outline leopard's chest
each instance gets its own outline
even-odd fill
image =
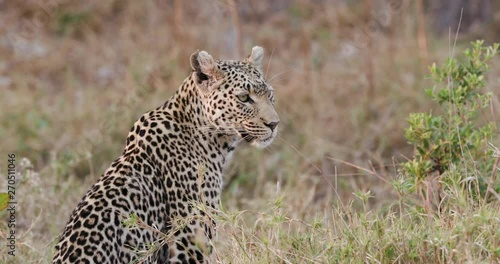
[[[217,208],[218,207],[222,186],[224,159],[217,150],[212,147],[192,144],[186,146],[180,151],[166,156],[163,167],[166,191],[168,195],[170,203],[175,203],[174,208],[179,207],[178,203],[197,203],[201,202],[211,207]],[[181,150],[181,146],[176,149]]]

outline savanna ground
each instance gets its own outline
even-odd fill
[[[232,1],[65,1],[27,1],[0,1],[0,191],[7,190],[8,153],[15,153],[18,172],[16,185],[16,257],[8,256],[8,213],[0,211],[0,263],[50,263],[57,235],[61,232],[72,210],[87,190],[121,151],[129,128],[139,116],[167,100],[190,71],[188,56],[197,49],[209,51],[215,58],[244,58],[255,44],[266,48],[266,76],[276,91],[278,113],[281,117],[280,135],[270,148],[259,150],[247,146],[240,148],[228,171],[219,221],[219,236],[215,246],[216,260],[224,263],[500,263],[500,207],[495,166],[485,176],[480,174],[467,152],[463,153],[463,161],[450,167],[470,169],[465,178],[485,177],[493,179],[489,199],[476,199],[467,194],[462,181],[448,188],[445,209],[418,193],[409,191],[403,186],[414,183],[410,175],[403,174],[400,165],[413,157],[414,150],[404,137],[410,112],[436,112],[439,106],[425,95],[424,88],[432,87],[432,82],[424,78],[431,62],[442,63],[450,55],[460,58],[463,50],[476,38],[486,39],[488,45],[499,38],[494,27],[497,20],[460,34],[454,46],[456,24],[451,34],[434,34],[432,21],[419,11],[418,1],[362,1],[279,1],[275,3]],[[477,122],[499,124],[499,66],[497,57],[491,61],[484,92],[492,92],[491,105],[480,114]],[[489,140],[491,150],[500,143],[496,129]],[[438,185],[422,181],[432,188]]]

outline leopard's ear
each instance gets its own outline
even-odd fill
[[[208,80],[214,77],[216,69],[216,62],[210,54],[205,51],[196,51],[191,55],[190,59],[190,63],[198,83]]]
[[[246,60],[250,63],[256,68],[260,71],[262,71],[262,62],[264,55],[264,50],[262,47],[258,46],[254,46],[252,49],[251,53],[247,58]]]

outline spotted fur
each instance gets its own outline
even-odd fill
[[[177,92],[165,104],[143,115],[134,125],[128,135],[125,148],[121,156],[113,162],[100,179],[85,195],[71,215],[56,247],[53,263],[211,263],[211,240],[215,234],[215,224],[208,211],[219,208],[223,168],[227,165],[236,146],[244,140],[258,147],[264,147],[270,144],[276,136],[279,118],[274,108],[273,88],[263,78],[261,67],[263,52],[261,47],[254,47],[250,56],[243,61],[215,60],[206,51],[196,52],[191,56],[192,73],[184,81]],[[124,226],[125,219],[135,219],[135,226]]]

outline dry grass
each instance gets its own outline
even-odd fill
[[[129,128],[140,115],[166,101],[189,72],[188,56],[197,49],[206,50],[218,58],[243,58],[253,45],[261,45],[267,50],[268,78],[277,92],[277,108],[282,120],[280,138],[269,148],[261,151],[247,147],[240,149],[227,173],[228,179],[219,219],[221,227],[215,249],[217,258],[221,263],[411,263],[459,263],[498,262],[500,258],[500,206],[498,201],[474,208],[459,190],[454,195],[458,204],[454,213],[427,218],[417,197],[398,191],[398,165],[413,153],[404,138],[405,119],[410,112],[425,111],[435,106],[425,100],[423,89],[429,84],[423,78],[425,65],[420,62],[415,30],[417,23],[414,5],[404,4],[393,12],[387,25],[367,35],[362,34],[375,19],[372,10],[357,4],[347,6],[296,1],[273,11],[264,1],[252,5],[239,2],[239,18],[225,1],[109,1],[105,4],[92,0],[81,3],[61,0],[50,6],[34,1],[0,2],[0,33],[0,134],[1,146],[0,173],[4,179],[8,153],[15,153],[20,167],[21,157],[25,157],[23,170],[18,178],[17,258],[8,258],[5,246],[0,246],[0,263],[48,263],[53,253],[53,245],[73,209],[84,193],[121,151]],[[448,39],[429,37],[429,61],[443,61],[449,52]],[[498,67],[494,67],[489,89],[495,93],[491,113],[485,114],[498,121]],[[0,236],[5,236],[5,223],[0,223]],[[466,39],[458,43],[458,50],[467,43]],[[6,189],[6,182],[1,180],[0,190]]]

